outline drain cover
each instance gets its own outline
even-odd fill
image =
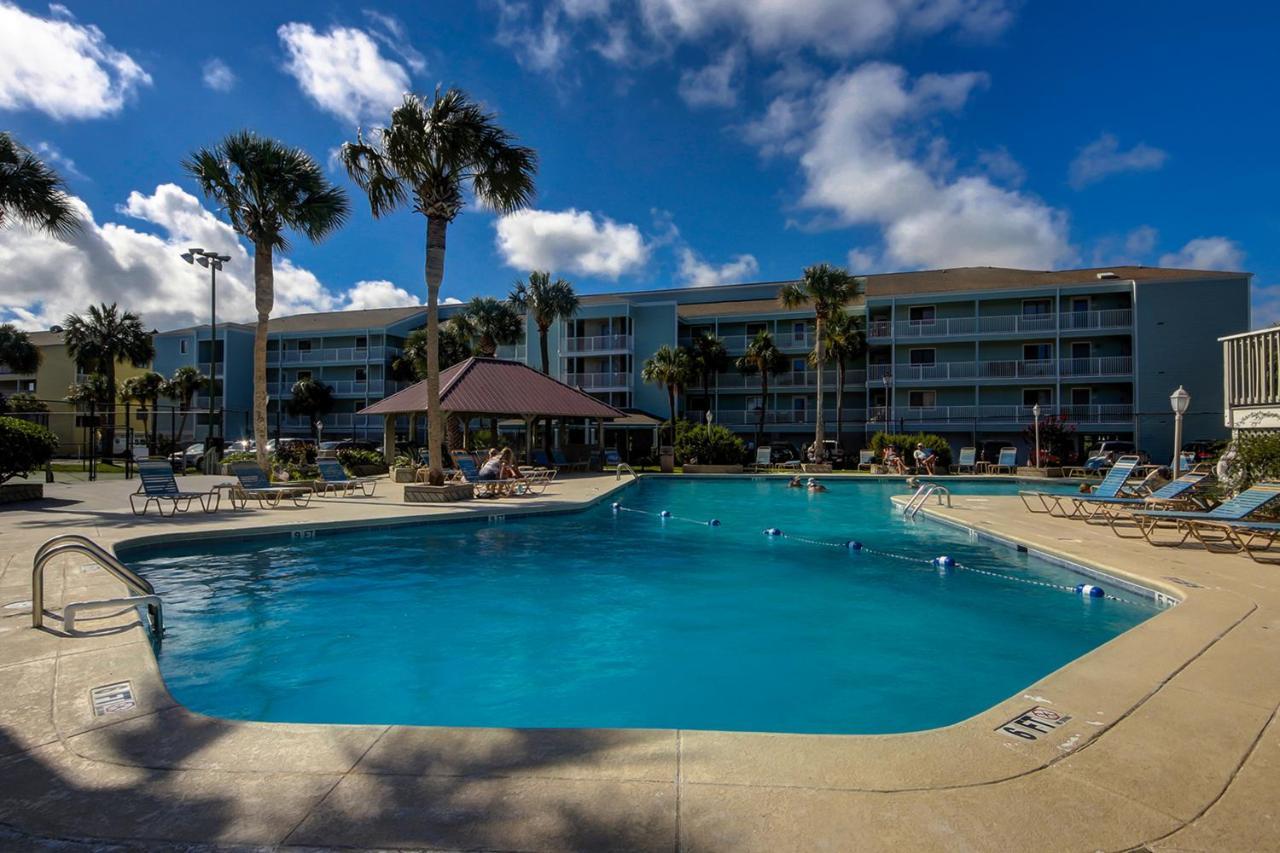
[[[132,710],[136,705],[130,682],[126,681],[97,687],[91,690],[91,701],[95,717]]]

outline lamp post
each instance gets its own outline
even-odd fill
[[[1041,412],[1040,404],[1038,402],[1033,405],[1032,410],[1034,421],[1035,459],[1035,466],[1037,469],[1042,468],[1040,442],[1040,427],[1039,423]]]
[[[705,419],[709,431],[714,419],[714,412],[709,408],[705,413]]]
[[[1170,396],[1171,406],[1175,416],[1174,437],[1174,449],[1173,472],[1175,480],[1180,476],[1182,433],[1182,422],[1184,414],[1188,411],[1191,397],[1188,392],[1180,385]]]
[[[231,261],[230,256],[207,251],[198,247],[192,247],[180,257],[189,264],[197,264],[210,270],[211,275],[210,286],[210,326],[211,330],[210,341],[209,405],[206,443],[209,449],[213,447],[215,401],[217,397],[216,370],[217,363],[216,286],[216,272],[222,269],[223,263]]]

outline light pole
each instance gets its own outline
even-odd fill
[[[1191,397],[1187,391],[1180,385],[1170,396],[1171,406],[1175,416],[1174,437],[1174,449],[1173,472],[1175,480],[1180,476],[1182,433],[1182,422],[1184,414],[1188,411]]]
[[[206,451],[212,448],[214,435],[214,422],[215,403],[217,396],[216,369],[217,364],[216,285],[216,272],[222,269],[222,264],[231,260],[230,256],[207,251],[198,247],[192,247],[180,257],[189,264],[197,264],[210,270],[211,275],[210,292],[210,325],[211,329],[210,344],[210,372],[209,376],[210,392],[206,441]]]
[[[1033,405],[1032,410],[1034,421],[1035,451],[1035,467],[1038,469],[1042,467],[1041,459],[1040,440],[1040,430],[1039,423],[1041,412],[1040,404],[1038,402]]]
[[[709,431],[712,425],[714,418],[714,412],[710,409],[708,409],[705,414],[705,418],[708,430]]]

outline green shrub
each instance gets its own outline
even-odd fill
[[[897,446],[907,464],[911,464],[916,444],[919,443],[934,451],[937,456],[936,464],[940,467],[951,465],[951,448],[947,439],[939,435],[923,433],[905,434],[892,434],[881,431],[874,434],[870,443],[870,449],[875,452],[877,460],[882,458],[884,448],[889,445]]]
[[[8,417],[0,417],[0,484],[18,476],[23,476],[43,466],[51,460],[58,447],[58,441],[55,435],[46,428],[26,420]]]
[[[1228,478],[1231,487],[1240,490],[1247,488],[1258,482],[1272,480],[1280,480],[1280,434],[1243,434],[1234,442],[1234,458],[1230,459],[1230,474]]]
[[[222,462],[227,464],[241,462],[256,462],[257,458],[256,453],[249,451],[234,451],[226,454],[222,457]]]
[[[746,453],[745,446],[741,438],[725,427],[715,424],[708,426],[682,420],[677,422],[677,431],[675,449],[676,464],[730,465],[743,463]]]
[[[355,466],[385,467],[383,454],[376,451],[349,448],[339,450],[336,455],[340,463],[348,470]]]

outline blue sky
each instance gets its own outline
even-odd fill
[[[60,168],[91,221],[70,245],[12,229],[0,232],[0,317],[39,329],[96,299],[119,300],[161,328],[202,319],[204,280],[175,257],[188,242],[232,253],[221,302],[232,320],[251,316],[248,254],[178,166],[188,152],[245,126],[307,149],[353,194],[350,225],[320,245],[297,244],[277,268],[277,313],[423,302],[423,219],[407,212],[376,222],[331,155],[359,126],[377,125],[404,91],[459,85],[498,113],[504,126],[539,152],[538,196],[531,210],[503,219],[470,206],[451,227],[443,294],[454,299],[506,292],[514,279],[536,265],[573,280],[582,292],[795,277],[804,265],[825,260],[862,272],[977,264],[1047,268],[1132,262],[1254,271],[1256,325],[1280,320],[1280,223],[1272,51],[1280,10],[1232,4],[1027,3],[1007,0],[559,0],[543,5],[516,0],[423,4],[227,3],[195,20],[180,4],[75,2],[54,6],[0,1],[0,123]]]

